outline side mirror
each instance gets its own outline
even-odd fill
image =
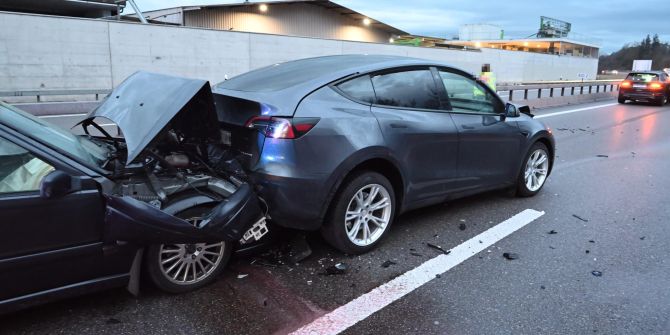
[[[507,103],[505,109],[505,115],[508,117],[518,117],[520,116],[520,112],[519,107],[518,109],[516,105],[509,103]],[[524,107],[528,108],[527,106]]]
[[[43,178],[40,185],[40,196],[45,199],[48,199],[61,197],[69,193],[72,189],[72,177],[68,174],[62,171],[56,170],[50,173]]]

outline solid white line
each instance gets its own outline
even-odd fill
[[[88,114],[84,113],[81,113],[77,114],[69,114],[51,115],[47,115],[37,116],[40,118],[49,118],[68,117],[74,117],[85,116]]]
[[[526,209],[507,220],[487,230],[452,249],[448,255],[442,254],[425,262],[419,266],[380,286],[302,327],[291,334],[337,334],[347,329],[435,278],[437,274],[442,274],[521,228],[545,214],[546,213],[530,209]]]
[[[534,117],[535,119],[548,117],[567,114],[583,111],[602,108],[611,106],[618,105],[618,103],[611,103],[609,104],[599,105],[570,110],[558,112],[540,115],[537,115]]]

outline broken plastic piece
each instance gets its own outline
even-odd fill
[[[451,252],[450,250],[446,250],[444,249],[440,246],[428,242],[425,244],[429,247],[440,251],[446,255],[447,255]]]
[[[593,276],[600,277],[602,276],[602,272],[600,271],[593,271],[591,272]]]
[[[572,215],[572,216],[584,222],[589,222],[589,220],[587,219],[585,219],[575,214]]]
[[[348,268],[345,263],[338,263],[336,264],[331,266],[327,268],[326,269],[326,275],[334,275],[345,274]]]
[[[248,276],[248,274],[238,274],[237,277],[237,279],[242,279]]]
[[[610,156],[606,155],[600,154],[595,156],[597,156],[598,157],[603,158],[607,158]]]
[[[519,255],[515,253],[511,253],[505,252],[504,254],[503,252],[503,257],[507,259],[508,260],[514,260],[519,258]]]
[[[388,261],[383,262],[381,266],[384,268],[388,268],[389,266],[397,264],[396,262],[390,260],[386,260]]]
[[[549,234],[557,234],[557,231],[553,230],[552,230],[547,233]]]
[[[265,215],[264,217],[260,218],[257,222],[253,224],[251,228],[245,232],[240,242],[242,244],[246,244],[252,241],[258,241],[264,236],[268,233],[267,222]]]

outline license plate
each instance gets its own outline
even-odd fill
[[[642,84],[636,84],[632,86],[635,88],[646,88],[646,85]]]

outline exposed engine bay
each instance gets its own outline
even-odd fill
[[[104,192],[107,199],[107,235],[116,240],[149,243],[191,243],[209,241],[238,241],[245,243],[261,238],[266,232],[267,205],[257,196],[236,156],[236,152],[225,145],[223,132],[219,129],[209,85],[206,81],[195,80],[138,72],[130,77],[115,89],[106,100],[81,123],[87,136],[93,127],[103,134],[92,139],[101,145],[108,147],[109,157],[104,167],[113,183],[110,191]],[[197,206],[205,206],[212,209],[195,223],[178,218],[177,213]],[[96,118],[104,118],[117,124],[122,136],[113,137],[95,122]],[[152,90],[162,91],[159,100]]]

